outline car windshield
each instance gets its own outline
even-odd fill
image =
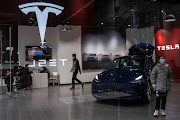
[[[88,56],[96,56],[96,54],[91,54]]]
[[[125,56],[127,57],[123,57],[112,60],[114,61],[110,63],[112,64],[109,65],[109,69],[119,68],[124,69],[143,69],[144,67],[145,59],[141,57]]]

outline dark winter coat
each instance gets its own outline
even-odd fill
[[[81,72],[81,67],[80,69],[79,61],[77,59],[73,59],[73,63],[71,71],[75,73],[78,73],[78,71]]]
[[[5,80],[5,84],[10,84],[10,74],[8,75],[6,75]],[[14,81],[13,77],[13,74],[11,74],[11,83],[12,85]]]

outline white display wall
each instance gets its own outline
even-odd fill
[[[59,72],[60,74],[60,83],[63,84],[68,84],[72,82],[72,73],[70,73],[70,70],[72,66],[72,56],[71,58],[72,53],[76,53],[80,63],[81,67],[82,67],[81,47],[81,27],[79,26],[72,26],[71,25],[72,30],[66,31],[62,31],[62,26],[59,26],[55,27],[47,27],[47,29],[45,39],[47,41],[46,46],[52,46],[52,59],[58,59],[57,66],[58,67],[49,67],[47,63],[47,68],[52,72]],[[38,28],[37,26],[19,26],[18,36],[19,42],[19,57],[20,65],[23,66],[26,64],[32,64],[32,61],[26,61],[26,57],[25,48],[27,46],[40,46],[40,38]],[[100,73],[98,72],[85,72],[87,73],[82,73],[82,75],[78,75],[79,79],[80,79],[84,82],[92,82],[92,81],[96,74]],[[63,66],[62,62],[59,61],[59,59],[67,59],[66,63],[65,61],[65,66]],[[35,70],[40,69],[37,64],[39,63],[37,61],[36,64],[36,68],[31,68],[31,70]],[[71,26],[66,26],[66,27],[70,27]]]

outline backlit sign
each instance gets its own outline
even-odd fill
[[[48,18],[48,14],[51,13],[57,14],[56,15],[56,16],[62,13],[62,10],[64,10],[64,7],[61,7],[61,6],[50,3],[42,2],[31,2],[33,3],[28,3],[20,5],[19,6],[19,7],[23,13],[27,15],[28,13],[33,12],[36,14],[38,25],[40,36],[42,45],[42,47],[45,42],[44,41],[46,30],[47,22]],[[45,6],[46,8],[42,11],[40,10],[38,6]]]
[[[180,45],[178,44],[174,44],[176,45],[169,45],[161,46],[157,46],[158,51],[162,51],[175,50],[179,50],[180,49]]]
[[[47,60],[39,60],[38,63],[38,67],[46,67],[49,62],[49,66],[52,67],[56,67],[57,65],[58,60],[56,59],[50,59],[47,64]],[[62,66],[65,66],[65,61],[66,63],[67,59],[59,59],[59,60],[62,64]],[[33,60],[33,64],[28,66],[32,68],[35,67],[36,67],[36,62],[37,61]]]

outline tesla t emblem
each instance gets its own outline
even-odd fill
[[[56,15],[56,16],[62,13],[62,10],[64,10],[64,7],[61,7],[61,6],[50,3],[42,2],[31,2],[33,3],[28,3],[20,5],[19,6],[19,7],[23,13],[27,15],[27,14],[31,12],[35,12],[37,19],[39,31],[42,45],[44,44],[44,40],[46,31],[47,22],[48,18],[48,14],[51,13],[57,14]],[[42,11],[40,10],[38,6],[45,6],[45,9]]]

